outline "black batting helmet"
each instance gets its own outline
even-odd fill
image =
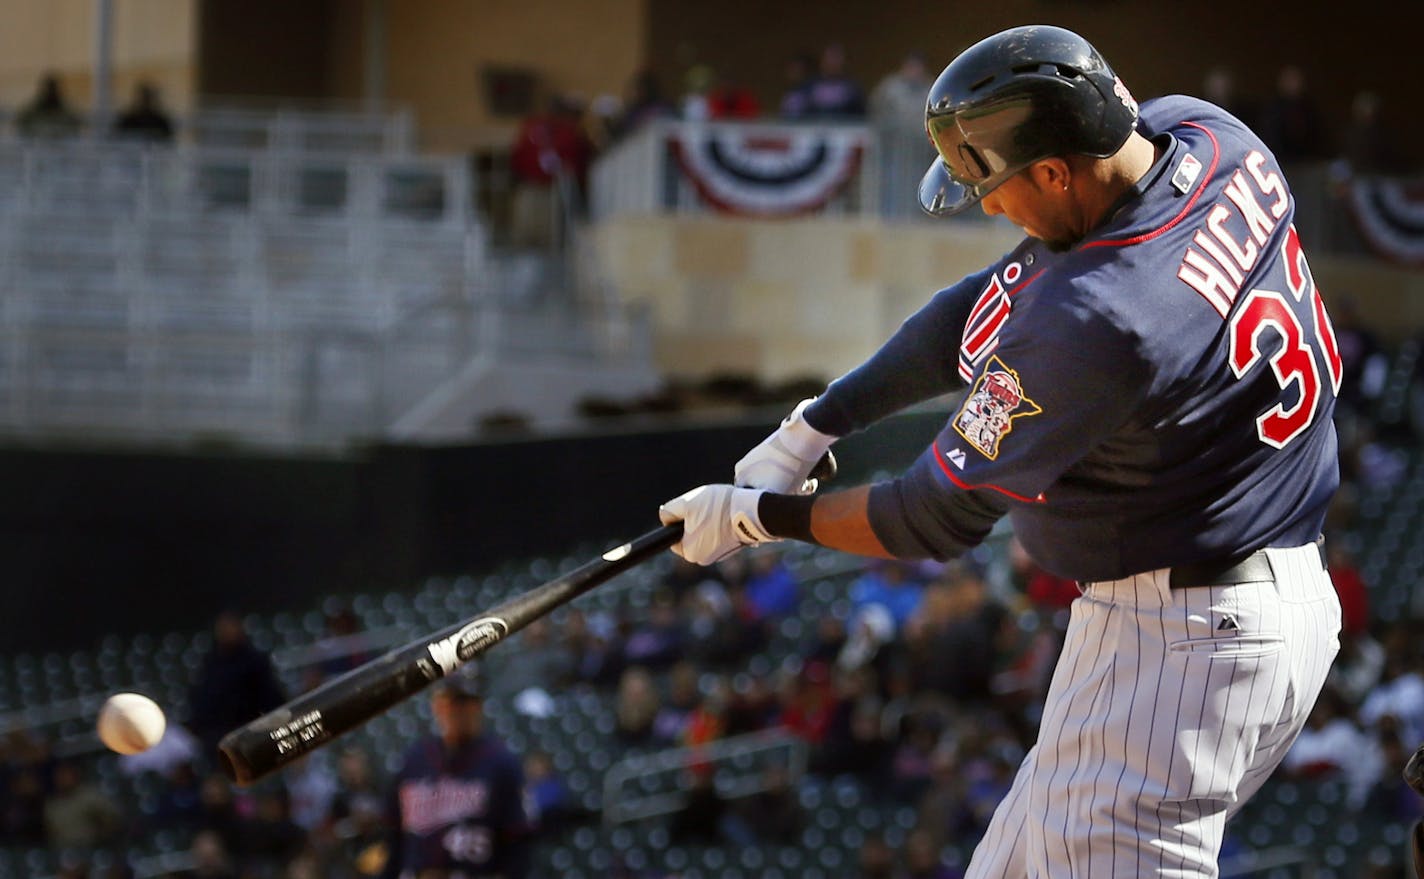
[[[1126,141],[1137,121],[1137,104],[1097,50],[1078,34],[1059,27],[1035,25],[1013,28],[988,37],[961,53],[944,69],[928,92],[925,129],[940,155],[920,182],[919,198],[923,209],[934,216],[949,216],[970,207],[1018,171],[1042,158],[1072,154],[1106,157],[1115,153]]]

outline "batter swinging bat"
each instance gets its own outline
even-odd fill
[[[475,617],[459,622],[396,649],[316,688],[227,734],[218,744],[222,768],[231,780],[245,786],[295,761],[451,673],[502,640],[537,619],[677,543],[684,529],[680,522],[650,531],[555,579],[515,597]],[[836,461],[828,452],[811,474],[826,482],[835,475]]]

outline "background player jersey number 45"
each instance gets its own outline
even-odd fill
[[[1293,405],[1287,406],[1284,399],[1258,416],[1256,420],[1258,439],[1274,448],[1282,448],[1310,426],[1316,416],[1324,375],[1328,377],[1333,392],[1339,393],[1342,365],[1334,332],[1308,266],[1294,225],[1290,226],[1282,250],[1288,291],[1282,292],[1256,288],[1250,290],[1229,320],[1230,368],[1239,380],[1266,358],[1282,390],[1297,386],[1298,394]],[[1281,338],[1281,346],[1267,358],[1261,349],[1261,335],[1270,327]],[[1287,295],[1298,305],[1309,299],[1311,328],[1307,331]]]

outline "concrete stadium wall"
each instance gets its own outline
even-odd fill
[[[1007,223],[965,222],[899,225],[870,220],[817,219],[782,222],[724,219],[712,216],[615,217],[590,230],[600,270],[627,301],[646,304],[654,320],[657,365],[670,376],[702,377],[721,372],[749,374],[771,382],[809,374],[830,379],[861,362],[936,290],[991,262],[1019,241],[1019,232]],[[1405,270],[1373,260],[1311,254],[1311,264],[1328,305],[1347,295],[1356,304],[1360,318],[1390,342],[1424,330],[1424,272]]]

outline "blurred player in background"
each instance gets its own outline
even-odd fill
[[[484,729],[483,698],[479,681],[471,675],[457,674],[438,685],[431,699],[437,732],[418,741],[404,756],[403,765],[394,780],[388,818],[391,826],[392,841],[384,875],[388,879],[474,879],[482,876],[521,879],[529,874],[530,827],[523,806],[523,772],[518,758]]]

